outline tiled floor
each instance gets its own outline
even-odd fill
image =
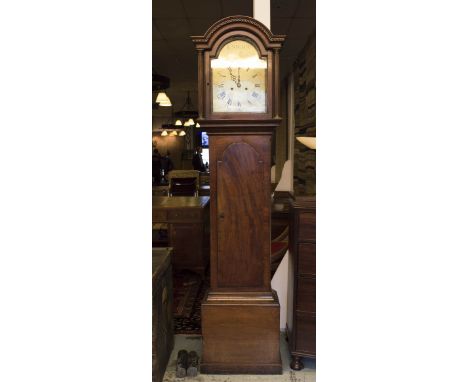
[[[283,375],[199,375],[195,378],[175,378],[175,371],[176,361],[178,351],[182,349],[189,351],[195,350],[200,355],[202,349],[201,336],[196,336],[176,335],[174,349],[171,355],[163,382],[191,382],[251,382],[255,381],[264,382],[315,382],[315,360],[303,359],[305,367],[302,371],[294,371],[289,368],[290,358],[287,348],[287,344],[283,334],[281,337],[281,355],[283,363]]]

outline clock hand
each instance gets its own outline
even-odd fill
[[[228,69],[232,80],[235,82],[237,81],[236,76],[232,74],[232,69],[229,67]]]
[[[238,68],[238,74],[237,83],[237,87],[239,88],[241,87],[240,78],[240,68]]]

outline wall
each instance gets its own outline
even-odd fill
[[[272,182],[279,183],[281,176],[283,167],[285,162],[288,158],[288,127],[287,104],[287,79],[281,83],[280,99],[280,103],[282,120],[280,126],[278,126],[275,132],[275,141],[274,139],[275,147],[275,154],[274,156],[276,168],[276,175],[275,179],[272,179]]]
[[[302,136],[316,136],[316,80],[315,49],[315,36],[311,36],[298,56],[294,65],[294,81],[295,109],[294,113],[295,121],[295,129],[294,133],[295,137]],[[307,195],[311,196],[315,195],[316,189],[315,185],[316,163],[315,150],[310,150],[296,140],[294,143],[294,195]]]

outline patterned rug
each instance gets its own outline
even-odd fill
[[[195,301],[199,291],[202,282],[201,278],[198,274],[186,271],[188,272],[176,273],[173,278],[174,298],[174,307],[173,311],[174,317],[181,318],[187,318],[191,315]]]
[[[198,274],[189,272],[186,272],[174,275],[174,311],[174,326],[175,334],[201,334],[201,303],[204,295],[208,287],[208,283],[202,280]]]

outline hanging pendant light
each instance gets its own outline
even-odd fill
[[[179,119],[175,122],[175,126],[182,126],[182,121]]]
[[[185,136],[186,134],[187,133],[183,130],[179,132],[179,136]]]
[[[197,122],[195,126],[196,128],[200,128],[201,127],[199,123]]]
[[[189,121],[187,121],[182,125],[185,127],[189,127],[190,125]]]
[[[172,104],[169,98],[164,91],[160,91],[162,92],[159,92],[156,99],[156,103],[157,103],[161,106],[167,107],[172,106]]]
[[[186,99],[184,104],[181,109],[174,114],[175,117],[182,120],[190,120],[191,119],[193,123],[192,125],[195,125],[194,120],[198,118],[199,114],[197,110],[191,100],[190,93],[188,90]]]
[[[161,136],[167,136],[168,134],[168,133],[165,129],[161,134]]]
[[[188,125],[188,126],[192,126],[196,124],[195,123],[193,119],[194,118],[191,118],[187,121]]]

